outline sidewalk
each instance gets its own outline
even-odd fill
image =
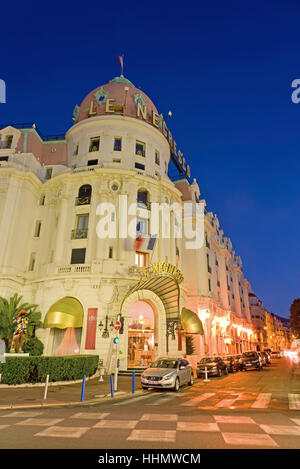
[[[81,396],[82,382],[70,384],[62,384],[56,385],[49,382],[48,392],[46,402],[44,398],[45,385],[28,387],[22,387],[12,386],[8,387],[0,385],[0,409],[36,407],[38,406],[75,405],[80,403]],[[84,400],[84,404],[95,403],[104,399],[111,399],[110,388],[110,376],[103,376],[103,382],[99,382],[99,377],[94,378],[86,381]],[[115,397],[132,393],[132,376],[118,376],[118,392],[115,393]],[[135,391],[141,391],[140,380],[138,375],[135,379]]]

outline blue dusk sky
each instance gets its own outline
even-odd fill
[[[102,2],[88,0],[84,2],[37,2],[29,1],[6,2],[1,7],[1,49],[0,78],[5,80],[7,88],[7,104],[0,104],[0,123],[35,122],[44,134],[64,133],[72,124],[72,110],[91,90],[117,76],[121,72],[115,55],[125,54],[124,75],[152,99],[161,113],[172,111],[173,115],[167,124],[191,168],[191,176],[198,181],[202,196],[207,202],[207,208],[217,214],[225,235],[231,238],[236,253],[242,257],[246,277],[266,308],[279,315],[288,316],[290,303],[300,295],[300,252],[299,248],[300,228],[299,174],[300,168],[300,105],[291,101],[291,82],[300,77],[300,6],[298,1],[205,1]]]

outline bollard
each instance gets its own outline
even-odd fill
[[[113,399],[114,395],[113,382],[113,377],[111,374],[110,379],[111,392],[111,396]]]
[[[86,377],[84,374],[82,384],[81,399],[80,401],[82,402],[84,401],[85,387]]]
[[[135,392],[135,371],[133,371],[132,374],[132,394],[136,393]]]
[[[44,401],[46,400],[47,396],[49,381],[49,373],[46,377],[45,388],[44,397]]]
[[[0,384],[2,379],[2,374],[0,374]]]
[[[206,382],[210,382],[210,381],[207,376],[207,367],[205,367],[205,379],[202,381]]]

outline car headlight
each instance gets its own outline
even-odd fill
[[[166,380],[167,380],[173,377],[173,376],[172,372],[171,374],[166,375],[161,379]]]

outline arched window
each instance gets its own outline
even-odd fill
[[[76,199],[75,204],[78,205],[89,205],[90,203],[92,191],[92,189],[91,185],[87,184],[80,187],[78,192],[78,196]]]

